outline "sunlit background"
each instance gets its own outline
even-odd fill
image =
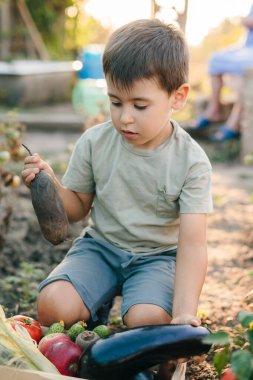
[[[83,109],[85,100],[99,97],[94,104],[100,104],[100,94],[105,92],[104,76],[102,66],[102,56],[104,47],[114,29],[126,23],[135,19],[156,17],[168,23],[176,23],[185,34],[189,46],[190,58],[189,82],[191,87],[190,95],[194,102],[196,98],[202,98],[210,93],[210,79],[208,73],[208,64],[211,54],[219,49],[226,48],[243,40],[246,34],[246,29],[240,24],[240,18],[246,16],[250,9],[253,0],[54,0],[29,0],[14,2],[0,0],[0,62],[4,70],[14,70],[8,63],[13,62],[24,70],[28,71],[35,66],[45,67],[46,63],[51,62],[55,70],[67,70],[69,75],[73,74],[71,98],[76,109]],[[35,97],[29,89],[29,101],[34,102]],[[189,118],[187,105],[184,109],[185,118]],[[0,91],[0,101],[7,96]],[[223,93],[230,95],[231,90],[224,89]],[[52,84],[53,88],[60,88],[50,81],[47,87]],[[91,113],[91,104],[85,106]],[[95,85],[89,81],[96,80]],[[57,92],[63,94],[64,90]]]
[[[228,1],[220,0],[189,0],[186,30],[186,36],[189,44],[194,45],[199,44],[210,29],[218,26],[224,18],[237,18],[241,16],[245,16],[249,10],[252,0],[232,0]],[[85,7],[87,12],[100,20],[106,25],[111,25],[117,27],[129,21],[140,18],[146,18],[150,17],[151,11],[151,0],[130,0],[126,1],[112,0],[89,0]],[[163,0],[157,0],[158,4],[165,7],[159,18],[170,23],[173,18],[173,12],[170,7],[174,4],[180,10],[183,6],[184,1],[178,0],[173,1]]]

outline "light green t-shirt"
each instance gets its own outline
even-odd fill
[[[67,169],[62,181],[64,186],[74,191],[84,193],[94,192],[94,199],[91,215],[92,224],[88,228],[88,232],[92,237],[105,240],[119,248],[133,253],[152,254],[175,248],[178,240],[180,213],[207,213],[212,211],[211,180],[211,165],[204,151],[176,122],[172,121],[174,128],[171,138],[155,149],[150,150],[137,148],[126,142],[113,126],[113,122],[109,121],[89,129],[82,134],[76,144]]]

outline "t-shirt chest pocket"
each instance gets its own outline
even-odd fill
[[[169,194],[164,190],[158,190],[157,201],[157,215],[161,217],[170,217],[174,218],[178,217],[179,211],[179,206],[178,201],[179,195],[177,194]]]

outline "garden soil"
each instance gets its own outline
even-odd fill
[[[201,313],[204,325],[214,331],[222,329],[229,332],[237,323],[236,317],[241,309],[252,308],[253,300],[246,296],[252,288],[253,258],[253,168],[242,164],[237,160],[225,163],[213,164],[213,189],[214,211],[208,218],[208,242],[209,262],[206,280],[200,300],[199,309]],[[38,283],[63,257],[74,239],[81,231],[88,221],[71,225],[68,240],[57,246],[53,246],[43,239],[31,204],[29,189],[22,185],[18,191],[9,197],[9,205],[13,210],[3,248],[0,252],[0,276],[1,282],[0,303],[4,305],[7,315],[25,313],[36,317],[36,309],[35,304]],[[76,140],[78,133],[70,133],[64,134],[57,132],[45,135],[41,132],[33,132],[26,135],[24,143],[28,145],[33,152],[38,151],[60,170],[64,170],[65,165],[69,157],[69,152],[66,148]],[[212,365],[212,356],[210,355],[201,363],[189,362],[187,372],[186,379],[204,380],[219,379]],[[117,297],[110,315],[119,315],[120,297]]]

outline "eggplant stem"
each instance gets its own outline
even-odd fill
[[[30,150],[26,145],[22,144],[22,145],[28,152],[31,157],[33,155],[31,151]]]

